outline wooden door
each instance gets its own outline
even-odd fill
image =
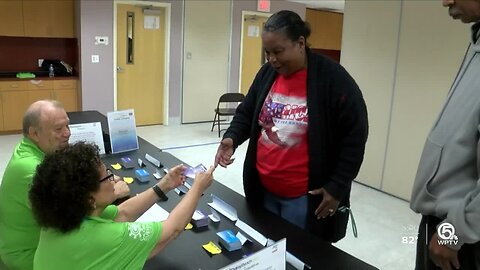
[[[263,27],[269,16],[265,17],[258,15],[244,15],[243,21],[244,19],[242,34],[242,45],[241,72],[240,85],[241,93],[246,95],[254,79],[256,74],[265,61],[265,59],[262,45],[261,34],[263,30]]]
[[[165,53],[165,8],[155,8],[155,11],[145,15],[142,7],[138,6],[122,4],[117,4],[117,62],[118,67],[117,76],[117,110],[135,109],[136,125],[145,125],[162,124],[163,120],[163,109]],[[127,20],[133,13],[133,31],[127,31]],[[128,54],[130,49],[131,55]]]
[[[22,11],[22,1],[2,0],[0,2],[0,36],[24,36],[23,12]]]

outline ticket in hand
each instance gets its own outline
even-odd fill
[[[184,172],[184,175],[187,177],[191,178],[195,178],[196,174],[203,172],[204,172],[208,169],[202,164],[200,164],[194,167],[187,167]]]

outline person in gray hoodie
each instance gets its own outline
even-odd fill
[[[417,244],[416,269],[480,269],[480,132],[480,43],[479,39],[480,17],[480,0],[443,0],[443,6],[448,7],[450,16],[465,23],[472,23],[472,39],[462,64],[450,91],[445,104],[431,130],[425,144],[413,188],[410,206],[412,210],[422,214]]]

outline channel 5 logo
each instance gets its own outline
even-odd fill
[[[450,223],[447,222],[440,224],[437,229],[437,233],[439,238],[438,240],[438,244],[441,245],[457,245],[458,241],[458,237],[455,234],[455,227]]]

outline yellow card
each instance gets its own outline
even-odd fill
[[[123,181],[127,183],[128,184],[134,183],[132,182],[135,180],[131,177],[123,177]]]
[[[214,255],[219,254],[220,254],[222,250],[216,245],[211,241],[210,242],[202,246],[205,250]]]
[[[188,223],[185,228],[185,230],[189,230],[193,228],[193,225],[190,223]]]
[[[116,170],[120,170],[121,169],[121,165],[118,163],[114,164],[111,164],[111,167]]]

